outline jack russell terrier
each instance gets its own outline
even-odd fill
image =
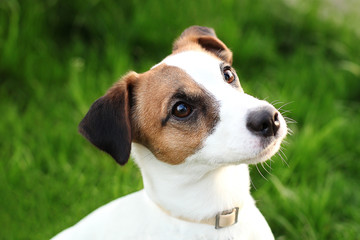
[[[255,98],[244,93],[232,64],[232,53],[224,43],[218,39],[213,29],[197,26],[192,26],[184,31],[174,44],[172,54],[146,72],[141,74],[130,72],[119,81],[102,97],[95,101],[79,126],[79,131],[95,146],[111,155],[122,166],[128,161],[131,152],[142,173],[144,189],[106,204],[93,212],[75,225],[58,234],[52,239],[155,239],[159,240],[194,239],[275,239],[266,221],[256,206],[249,190],[250,186],[248,164],[256,164],[267,160],[279,150],[281,142],[287,133],[287,125],[282,115],[269,103]]]

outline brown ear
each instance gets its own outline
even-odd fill
[[[232,57],[232,53],[222,41],[217,38],[215,31],[211,28],[204,27],[198,26],[191,26],[185,30],[175,42],[173,46],[173,52],[183,51],[184,50],[188,50],[192,48],[196,45],[200,46],[204,49],[214,54],[221,59],[231,64],[233,60]]]
[[[124,165],[128,160],[130,155],[132,138],[130,120],[130,109],[132,94],[132,89],[134,81],[137,77],[136,73],[132,72],[127,75],[110,89],[107,94],[95,101],[79,125],[79,132],[97,147],[111,155],[119,164]]]

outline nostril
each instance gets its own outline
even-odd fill
[[[274,117],[274,122],[278,122],[279,121],[278,118],[278,112],[275,112]]]
[[[266,107],[249,113],[247,119],[247,128],[253,133],[264,137],[275,136],[280,127],[279,114],[275,109]]]
[[[278,112],[275,112],[273,120],[273,130],[275,136],[280,127],[279,114]]]

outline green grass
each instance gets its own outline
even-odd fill
[[[271,167],[258,165],[261,174],[252,166],[253,194],[278,239],[357,239],[360,234],[360,190],[358,192],[360,163],[360,126],[360,35],[356,25],[356,11],[350,11],[345,14],[325,1],[300,1],[292,7],[279,0],[270,1],[234,0],[209,2],[204,0],[175,3],[157,0],[147,1],[80,1],[29,1],[3,0],[0,4],[0,239],[47,239],[63,229],[75,223],[91,211],[111,200],[142,188],[141,176],[132,161],[122,168],[106,155],[93,147],[77,133],[77,125],[93,101],[104,93],[108,87],[130,69],[140,72],[145,71],[170,53],[172,41],[187,27],[193,24],[211,26],[234,53],[234,65],[238,72],[245,91],[260,98],[265,98],[269,101],[280,101],[276,107],[284,105],[285,115],[296,120],[297,124],[289,124],[294,134],[288,137],[285,145],[286,163],[278,156],[272,157]],[[331,16],[324,17],[324,8]],[[354,2],[350,1],[343,4],[351,6]]]

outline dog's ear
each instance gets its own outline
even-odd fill
[[[174,43],[173,48],[173,52],[185,50],[189,50],[195,44],[200,45],[204,49],[214,54],[223,60],[231,64],[233,60],[232,57],[232,53],[222,41],[217,38],[215,31],[211,28],[204,27],[198,26],[192,26],[187,28]]]
[[[113,86],[107,93],[107,94],[95,101],[88,112],[79,124],[79,132],[97,147],[111,155],[120,165],[124,165],[128,160],[130,155],[132,138],[130,115],[130,110],[132,98],[133,85],[137,78],[137,74],[135,72],[131,72]]]

